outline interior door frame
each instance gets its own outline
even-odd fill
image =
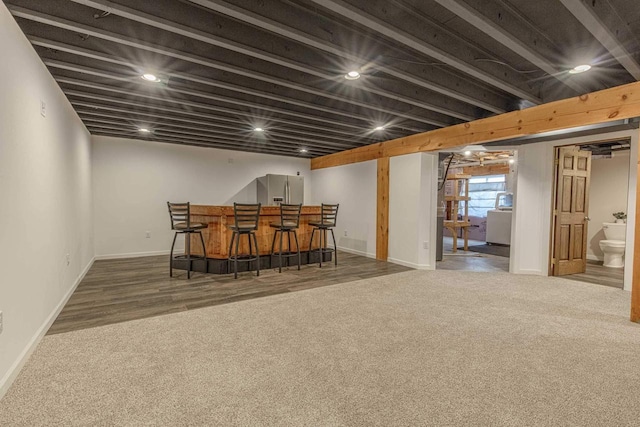
[[[548,264],[547,276],[553,276],[553,268],[555,233],[554,209],[557,189],[558,169],[555,163],[560,148],[574,146],[595,145],[608,142],[626,140],[631,144],[633,139],[629,136],[624,138],[607,138],[593,141],[576,143],[569,143],[553,146],[553,175],[551,191],[551,200],[549,216],[550,218],[549,241]],[[627,213],[629,213],[629,207],[630,199],[629,194],[627,194]],[[630,168],[634,166],[632,157],[630,154]],[[628,234],[625,239],[626,243],[628,243]],[[628,185],[627,193],[629,193],[629,182]],[[625,259],[625,270],[627,267]],[[589,185],[592,183],[589,180]],[[631,175],[631,168],[629,174]]]

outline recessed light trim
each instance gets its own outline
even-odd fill
[[[582,64],[574,67],[573,69],[569,70],[569,73],[572,74],[577,74],[582,73],[588,71],[592,68],[591,65],[586,64]]]
[[[154,74],[150,73],[145,73],[141,75],[141,78],[147,81],[156,83],[161,81],[161,79]]]
[[[151,133],[151,130],[147,128],[138,128],[139,132],[144,133]]]
[[[361,75],[358,71],[352,70],[353,71],[349,71],[344,77],[345,79],[350,80],[354,80],[359,79]]]
[[[299,151],[301,153],[307,153],[308,151],[308,149],[304,148],[300,148]]]
[[[474,145],[468,145],[459,149],[460,150],[453,150],[455,151],[467,153],[468,151],[470,155],[471,152],[487,152],[488,150],[487,148],[482,145],[476,144]]]
[[[264,129],[261,127],[255,127],[254,130],[256,132],[264,132]]]
[[[374,128],[374,131],[380,131],[385,130],[385,126],[378,126]]]

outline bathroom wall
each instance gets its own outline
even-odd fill
[[[603,254],[599,246],[599,241],[605,238],[601,223],[615,221],[611,213],[621,211],[626,212],[628,191],[629,159],[630,150],[620,152],[614,153],[613,158],[593,158],[592,163],[589,206],[589,216],[591,220],[589,224],[587,258],[594,260],[603,260]]]
[[[517,274],[547,275],[549,271],[549,259],[552,201],[554,146],[595,143],[600,141],[630,139],[631,143],[630,153],[626,160],[628,164],[635,165],[638,161],[638,143],[640,135],[637,129],[564,139],[560,136],[555,140],[517,146],[517,172],[512,229],[511,262],[510,271]],[[633,245],[636,226],[632,220],[627,225],[625,257],[624,284],[625,291],[631,289],[633,271],[631,267],[635,252]],[[606,209],[607,216],[616,210],[626,211],[630,218],[635,218],[637,168],[626,165],[628,180],[624,188],[628,188],[626,208]],[[513,147],[504,146],[495,149],[509,149]],[[597,219],[592,219],[591,224],[596,223]]]

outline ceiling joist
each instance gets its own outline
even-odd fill
[[[137,128],[153,128],[156,135],[206,146],[207,142],[186,140],[191,138],[224,140],[229,149],[256,150],[251,141],[256,138],[277,148],[282,155],[314,157],[353,149],[377,155],[395,154],[390,145],[378,154],[379,141],[405,140],[469,122],[528,107],[533,103],[563,100],[577,93],[593,92],[626,84],[638,76],[640,13],[633,0],[547,2],[543,8],[522,0],[312,0],[283,1],[205,0],[50,0],[2,0],[91,131],[138,137]],[[594,47],[597,64],[591,72],[569,77],[569,57],[585,45]],[[597,25],[565,6],[580,3],[597,21]],[[158,76],[152,84],[139,78],[146,73]],[[354,80],[345,78],[348,71],[360,71]]]
[[[614,33],[613,30],[615,27],[616,32],[624,34],[629,37],[633,37],[625,22],[618,18],[616,13],[612,11],[606,2],[593,2],[591,7],[581,0],[560,0],[563,4],[582,24],[615,58],[636,80],[640,80],[640,66]],[[605,9],[599,16],[595,8]],[[610,26],[607,26],[603,21],[604,18],[610,21]]]
[[[535,104],[542,103],[540,98],[511,83],[504,81],[473,65],[460,60],[454,55],[428,43],[398,28],[393,27],[381,20],[341,0],[312,0],[313,2],[353,21],[417,51],[453,67],[458,70],[508,93]]]
[[[578,94],[589,92],[582,85],[569,78],[567,71],[558,68],[547,58],[540,53],[540,40],[535,38],[527,43],[518,38],[527,24],[522,23],[518,26],[519,34],[508,33],[499,23],[507,21],[517,21],[515,16],[505,16],[509,11],[503,8],[497,13],[493,12],[494,21],[483,13],[487,8],[486,3],[477,3],[482,9],[474,8],[463,0],[434,0],[439,4],[458,16],[468,23],[500,43],[545,72],[571,88]],[[496,16],[500,16],[500,22],[495,21]],[[532,49],[533,41],[538,50]],[[558,53],[554,52],[556,58]]]
[[[9,5],[10,10],[14,16],[53,26],[67,30],[87,34],[101,39],[150,52],[157,53],[207,67],[260,81],[265,83],[326,98],[331,101],[353,105],[359,108],[369,109],[395,116],[395,112],[383,105],[363,102],[337,94],[331,93],[315,88],[311,88],[282,79],[228,65],[171,49],[166,47],[158,46],[136,40],[104,30],[94,28],[58,17],[54,17],[18,6]],[[413,101],[403,98],[394,97],[393,99],[423,108],[428,109],[429,106],[417,101]]]

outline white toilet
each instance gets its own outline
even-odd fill
[[[600,249],[604,252],[604,261],[603,266],[615,268],[623,268],[624,266],[623,256],[625,251],[626,227],[626,223],[604,223],[603,224],[603,229],[606,239],[599,242]]]

